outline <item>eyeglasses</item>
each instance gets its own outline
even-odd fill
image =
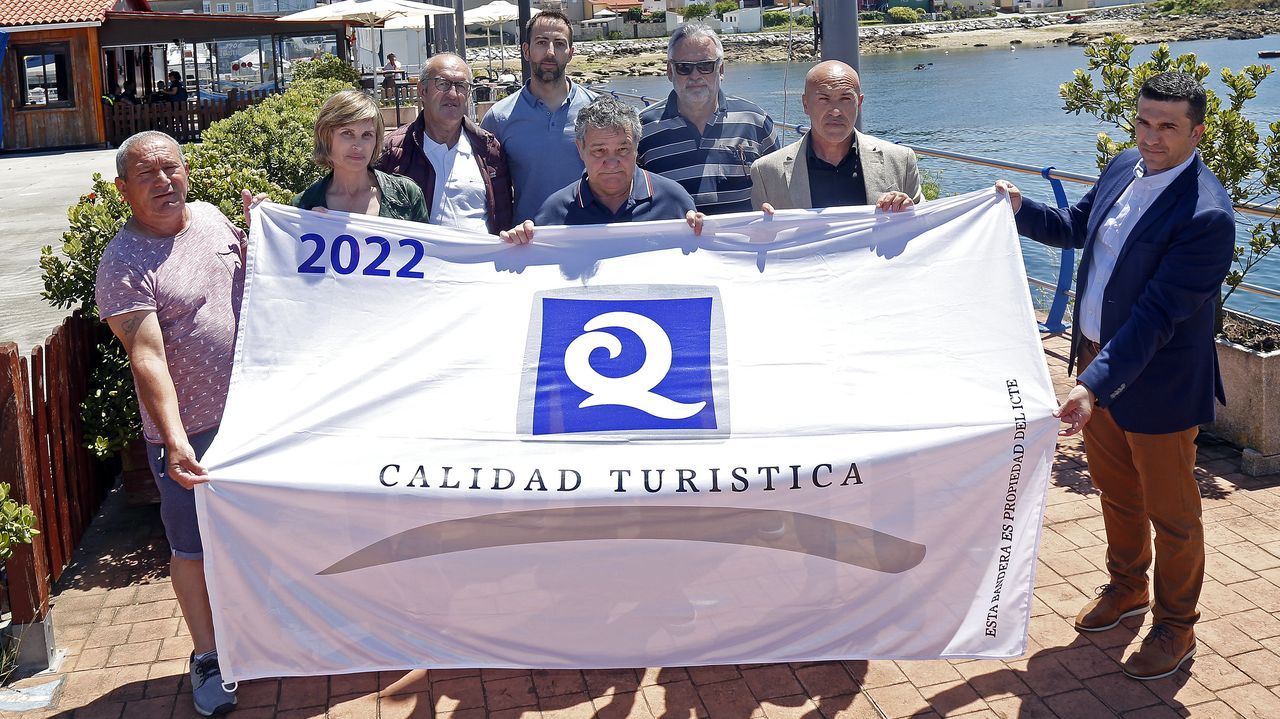
[[[719,64],[720,60],[707,60],[696,62],[673,62],[671,63],[676,73],[682,76],[686,76],[692,74],[695,68],[701,74],[709,74],[713,72]]]
[[[467,81],[451,81],[443,77],[436,76],[428,78],[431,83],[439,92],[446,93],[452,89],[462,94],[469,94],[473,86],[471,82]]]

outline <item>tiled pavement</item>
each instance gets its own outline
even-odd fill
[[[1239,452],[1202,437],[1198,466],[1209,550],[1197,656],[1173,677],[1145,684],[1124,678],[1118,665],[1127,644],[1146,631],[1135,618],[1108,632],[1084,636],[1073,630],[1070,620],[1095,587],[1103,583],[1103,531],[1097,494],[1090,487],[1079,440],[1061,441],[1050,486],[1027,656],[1011,661],[854,661],[795,664],[590,671],[467,670],[369,674],[246,682],[240,686],[238,719],[330,717],[384,719],[439,716],[443,719],[478,717],[702,717],[736,719],[923,717],[1083,718],[1246,717],[1280,719],[1280,476],[1249,478],[1238,473]],[[86,537],[77,561],[61,582],[53,613],[59,644],[67,650],[65,686],[55,708],[22,716],[133,719],[194,716],[185,671],[190,645],[166,576],[166,548],[155,508],[128,508],[115,494]],[[1044,346],[1060,395],[1070,383],[1065,372],[1066,339],[1050,336]]]

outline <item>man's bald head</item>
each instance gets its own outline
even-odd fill
[[[805,93],[809,92],[811,86],[818,85],[828,85],[842,87],[850,87],[855,93],[860,94],[860,78],[857,72],[850,66],[842,61],[834,60],[827,60],[816,65],[807,72],[805,79]]]
[[[813,141],[832,147],[847,146],[851,143],[863,99],[860,89],[860,79],[856,71],[846,63],[834,60],[818,63],[806,75],[802,105],[811,122]]]

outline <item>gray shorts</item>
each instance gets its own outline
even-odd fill
[[[147,449],[149,464],[161,496],[161,517],[173,556],[183,559],[200,560],[204,557],[195,504],[194,491],[183,487],[167,475],[167,452],[163,446],[147,443]],[[217,427],[188,437],[198,461],[204,455],[217,433]]]

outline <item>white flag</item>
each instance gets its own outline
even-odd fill
[[[1025,651],[1039,529],[1055,439],[1054,403],[1008,202],[990,191],[937,201],[895,215],[864,208],[709,218],[700,238],[681,221],[537,230],[533,245],[515,246],[428,225],[267,205],[255,213],[246,288],[229,399],[221,429],[205,460],[213,480],[196,494],[223,675],[229,680],[428,667],[630,667],[873,658],[1011,657]]]

